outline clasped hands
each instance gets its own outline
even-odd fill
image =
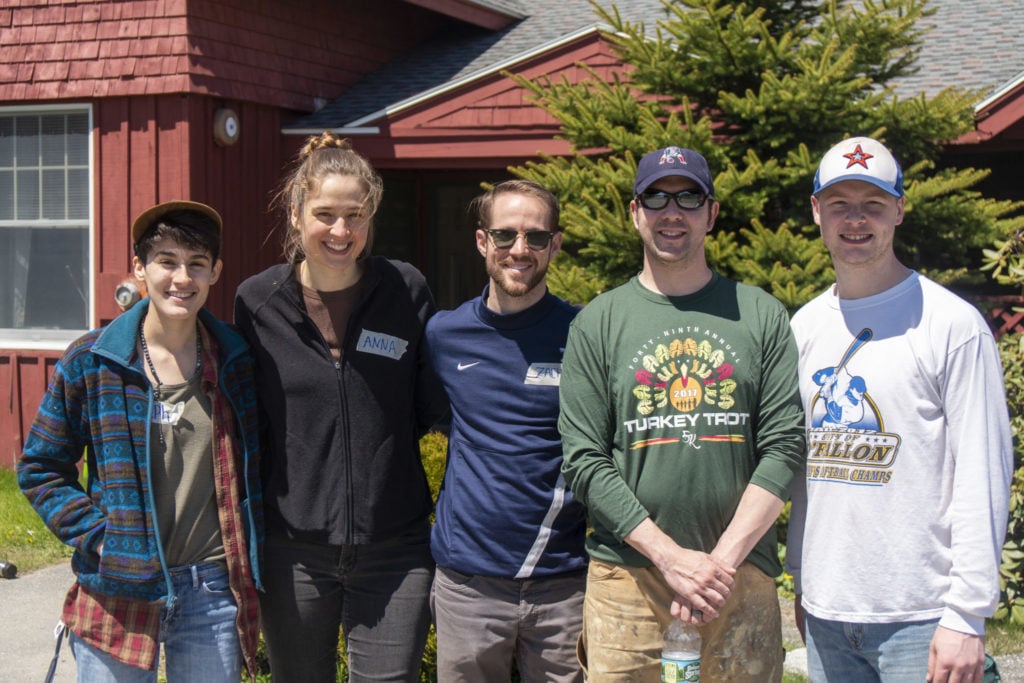
[[[703,552],[678,547],[669,560],[658,567],[669,586],[676,593],[671,605],[671,614],[685,623],[696,625],[706,624],[718,616],[733,588],[735,569],[719,558]]]

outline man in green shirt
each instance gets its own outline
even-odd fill
[[[703,239],[712,229],[719,210],[707,161],[693,150],[671,147],[647,154],[639,164],[630,211],[644,247],[644,267],[637,277],[590,302],[570,328],[561,381],[559,428],[563,438],[564,474],[575,496],[586,505],[593,530],[586,543],[590,557],[582,642],[588,681],[659,681],[662,635],[674,616],[697,626],[703,639],[701,681],[780,681],[782,674],[781,620],[773,577],[781,573],[774,528],[792,479],[805,463],[803,419],[797,384],[797,353],[784,306],[762,290],[730,281],[709,269]]]

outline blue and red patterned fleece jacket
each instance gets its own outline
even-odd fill
[[[139,324],[149,306],[145,299],[102,329],[91,331],[71,344],[58,362],[28,436],[18,467],[19,485],[45,523],[59,539],[76,549],[71,563],[79,585],[89,593],[136,601],[164,603],[175,600],[151,502],[149,466],[149,416],[152,411],[153,393],[135,350]],[[222,512],[222,531],[232,582],[243,581],[250,597],[254,588],[262,589],[259,572],[263,525],[259,464],[258,411],[253,375],[253,359],[243,338],[204,309],[198,315],[204,331],[204,354],[218,350],[214,363],[203,363],[217,374],[204,374],[204,385],[227,402],[222,413],[235,421],[231,442],[213,451],[232,460],[230,471],[237,474],[236,486],[218,480],[218,504],[230,507]],[[85,456],[88,476],[85,491],[79,483],[78,463]],[[251,606],[254,623],[244,630],[258,628],[258,607]],[[103,543],[102,559],[96,552]],[[250,606],[239,604],[240,613]]]

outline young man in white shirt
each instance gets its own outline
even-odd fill
[[[825,153],[816,175],[811,207],[836,271],[836,284],[801,309],[791,322],[800,352],[800,390],[807,416],[808,450],[806,476],[795,483],[786,563],[796,582],[798,623],[804,624],[812,681],[981,681],[984,658],[984,623],[994,612],[999,596],[998,568],[1005,533],[1012,450],[999,355],[990,329],[975,307],[900,262],[893,249],[894,236],[905,217],[906,202],[899,163],[880,141],[861,137],[844,140]]]

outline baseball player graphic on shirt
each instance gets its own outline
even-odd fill
[[[837,365],[818,369],[811,377],[820,388],[812,403],[811,418],[811,427],[823,429],[879,429],[881,425],[878,413],[868,394],[866,381],[862,376],[851,373],[847,368],[849,361],[872,337],[871,329],[866,328],[861,330],[844,353]]]
[[[899,435],[886,433],[878,408],[869,395],[864,377],[848,370],[848,362],[872,337],[871,329],[866,328],[861,330],[846,350],[837,365],[821,368],[813,373],[812,378],[819,390],[812,399],[808,435],[808,480],[826,480],[850,484],[882,486],[891,481],[892,467],[898,452],[900,440]]]
[[[825,427],[847,427],[861,420],[864,415],[864,400],[867,387],[862,376],[853,376],[844,368],[828,367],[814,373],[813,380],[820,387],[819,396],[824,400],[825,414],[820,426]]]

